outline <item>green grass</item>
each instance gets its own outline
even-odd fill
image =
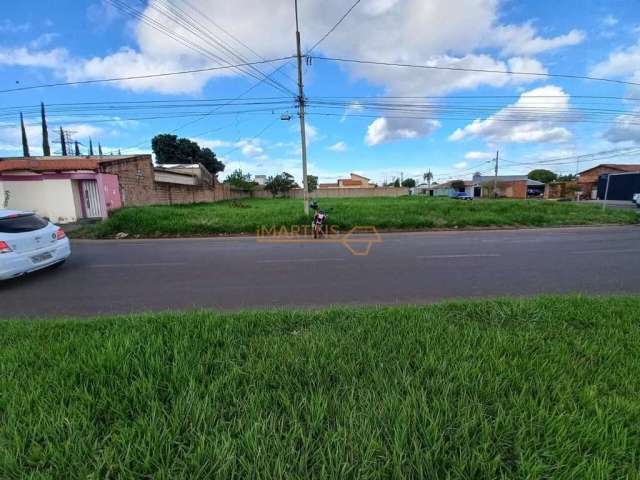
[[[146,315],[92,320],[4,321],[0,324],[0,478],[238,478],[594,478],[640,478],[640,297],[545,297],[534,299],[447,303],[433,306],[226,313],[205,312]]]
[[[569,202],[555,202],[508,200],[485,200],[469,202],[423,197],[402,197],[398,198],[361,198],[320,200],[321,208],[330,209],[329,223],[344,231],[356,226],[374,226],[380,229],[415,229],[505,226],[537,226],[582,225],[609,223],[635,223],[639,219],[635,211],[624,209],[610,209],[604,212],[598,206],[577,204]],[[278,226],[307,225],[311,222],[302,214],[302,202],[288,199],[256,199],[233,202],[172,206],[157,206],[126,208],[114,213],[108,220],[80,232],[80,236],[101,238],[113,236],[120,232],[144,236],[179,236],[236,233],[255,233],[261,226]]]

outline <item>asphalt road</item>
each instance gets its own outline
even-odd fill
[[[372,244],[369,256],[355,256],[341,243],[270,244],[258,243],[255,238],[223,238],[156,240],[73,241],[73,255],[63,267],[0,283],[0,317],[77,316],[199,308],[227,309],[344,304],[380,304],[433,302],[441,299],[513,295],[522,296],[546,293],[640,293],[640,226],[623,227],[414,233],[381,235],[382,242]]]

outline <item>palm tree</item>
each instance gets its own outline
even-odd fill
[[[428,183],[428,187],[430,188],[431,184],[432,179],[433,181],[433,175],[431,171],[429,169],[429,171],[423,174],[423,180],[427,182]]]

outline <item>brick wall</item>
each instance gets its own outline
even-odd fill
[[[599,166],[590,170],[580,173],[577,182],[586,198],[590,198],[593,190],[597,189],[599,176],[605,174],[609,174],[624,173],[626,170],[619,168],[613,168],[605,166]]]
[[[502,181],[497,183],[497,193],[499,197],[519,199],[527,199],[527,180],[517,180],[515,181]],[[490,198],[493,197],[493,184],[490,182],[486,182],[483,187],[482,193],[482,197]]]
[[[209,185],[187,185],[156,182],[155,187],[154,200],[154,204],[163,204],[167,205],[209,202],[215,202],[224,200],[248,198],[250,194],[244,191],[232,190],[229,185],[216,183],[215,188],[213,188]]]
[[[103,172],[117,175],[119,180],[122,201],[124,206],[139,206],[153,204],[155,197],[154,173],[150,155],[141,155],[132,160],[129,158],[101,164],[99,169]]]
[[[218,183],[216,179],[212,176],[212,183],[206,182],[196,185],[189,185],[160,182],[155,181],[153,166],[150,155],[141,155],[133,159],[129,158],[101,164],[100,168],[102,172],[117,175],[119,180],[121,195],[124,206],[138,206],[158,204],[168,205],[207,202],[213,202],[231,199],[248,198],[248,192],[233,190],[227,185]]]

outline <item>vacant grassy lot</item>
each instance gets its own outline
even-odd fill
[[[191,313],[135,316],[84,321],[0,321],[0,478],[310,478],[638,478],[640,463],[640,298],[543,297],[539,299],[465,302],[416,307],[337,309],[302,312]]]
[[[485,200],[469,202],[421,197],[402,197],[398,198],[362,198],[321,200],[321,208],[329,209],[329,223],[343,230],[347,230],[355,226],[375,226],[381,229],[412,229],[460,227],[582,225],[608,223],[636,223],[638,218],[636,211],[624,209],[610,209],[604,212],[598,206],[561,202],[526,201],[512,200]],[[124,209],[115,213],[109,220],[80,233],[85,236],[106,237],[122,232],[147,236],[159,236],[200,235],[234,233],[254,233],[262,226],[278,226],[307,225],[311,222],[302,214],[302,202],[288,199],[258,199],[222,203],[173,206],[155,206]]]

